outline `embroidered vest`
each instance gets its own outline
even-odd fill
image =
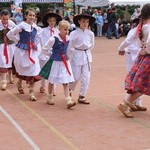
[[[69,58],[67,53],[67,49],[69,44],[69,41],[68,41],[64,44],[63,42],[59,41],[58,37],[53,37],[55,38],[55,42],[52,48],[52,54],[50,58],[51,60],[58,61],[62,61],[61,54],[64,54],[66,58],[67,61]]]
[[[34,44],[33,45],[32,49],[33,48],[34,51],[35,49],[36,51],[37,47],[34,42],[36,34],[37,34],[37,31],[34,27],[32,31],[33,32],[28,32],[23,29],[22,30],[19,34],[20,38],[18,39],[20,39],[16,45],[18,48],[25,50],[29,50],[30,48],[30,43]]]
[[[7,28],[7,29],[0,30],[0,44],[4,44],[4,37],[8,37],[5,35],[11,30]],[[9,44],[13,44],[13,41],[12,41],[7,38],[7,43]]]

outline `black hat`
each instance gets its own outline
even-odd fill
[[[89,19],[89,25],[92,25],[95,21],[96,19],[92,16],[88,14],[84,13],[85,14],[80,14],[75,16],[73,19],[74,24],[78,27],[80,26],[78,22],[78,20],[82,19],[80,18],[85,18]]]
[[[62,19],[62,18],[59,14],[51,12],[49,13],[48,13],[43,17],[42,22],[45,27],[48,27],[49,25],[47,21],[49,19],[47,18],[54,17],[56,18],[56,24],[58,24]]]

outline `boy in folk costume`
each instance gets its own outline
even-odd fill
[[[70,37],[69,50],[72,57],[71,63],[74,77],[75,78],[75,82],[70,84],[70,92],[75,89],[76,86],[79,80],[81,80],[80,92],[79,95],[78,102],[84,104],[89,104],[91,103],[87,100],[85,98],[89,85],[90,81],[90,76],[91,68],[92,56],[91,52],[94,46],[94,33],[89,29],[88,28],[95,22],[95,18],[89,15],[85,14],[82,14],[75,16],[73,20],[75,24],[78,28],[74,31],[71,32]]]
[[[29,93],[31,102],[36,100],[36,98],[34,94],[34,83],[39,80],[40,80],[40,77],[38,75],[40,71],[40,67],[39,60],[38,56],[39,56],[38,50],[36,45],[37,45],[40,40],[40,36],[41,28],[40,28],[34,23],[36,14],[34,9],[30,8],[25,11],[25,21],[22,22],[10,31],[7,34],[8,38],[16,42],[16,50],[14,56],[14,63],[16,71],[16,75],[19,79],[17,84],[18,90],[21,94],[25,94],[24,93],[22,85],[22,80],[25,80],[27,84],[28,83],[30,88]]]
[[[136,33],[137,28],[136,28],[139,23],[140,19],[140,17],[138,22],[136,18],[136,24],[134,23],[134,28],[130,30],[128,34],[126,39],[123,41],[118,49],[119,51],[119,55],[125,55],[126,67],[128,72],[130,72],[131,69],[134,64],[134,63],[137,59],[140,51],[141,49],[140,44],[141,46],[141,42],[138,38],[134,38],[133,42],[129,45],[128,44],[128,39],[130,39],[130,38],[134,33],[135,31]],[[132,111],[146,111],[147,109],[147,108],[142,106],[142,101],[141,97],[140,97],[135,100],[133,105],[130,106],[132,107],[130,107]],[[125,99],[125,100],[131,95],[127,93]],[[125,47],[127,48],[123,48],[124,47]],[[134,20],[132,21],[134,22]],[[126,46],[127,44],[127,47]]]
[[[53,12],[49,13],[48,13],[44,16],[42,21],[45,28],[42,29],[41,37],[40,41],[41,39],[41,46],[44,46],[47,41],[48,41],[51,36],[54,36],[59,34],[59,30],[54,26],[58,25],[58,24],[62,19],[63,18],[59,15],[55,13],[51,13]],[[49,56],[42,53],[41,53],[39,57],[40,63],[41,69],[49,59],[50,55]],[[45,91],[45,79],[42,78],[41,82],[40,91],[42,93],[46,92]],[[55,95],[54,91],[53,94],[54,95]]]
[[[42,69],[40,73],[40,76],[48,80],[49,81],[48,94],[48,98],[47,103],[51,105],[54,105],[53,98],[53,85],[56,84],[63,84],[65,99],[67,106],[68,109],[76,105],[76,103],[72,101],[72,99],[69,95],[69,83],[74,81],[73,75],[69,59],[67,52],[69,41],[68,32],[69,34],[70,25],[68,21],[63,21],[65,20],[59,22],[58,28],[60,32],[57,36],[52,36],[47,42],[42,49],[43,51],[51,53],[52,50],[52,53],[49,60],[48,61]]]
[[[9,40],[6,35],[9,31],[10,30],[14,28],[15,26],[14,22],[13,22],[8,18],[10,18],[10,14],[8,10],[2,10],[1,12],[0,29],[0,73],[2,73],[2,81],[1,90],[6,90],[7,86],[7,82],[8,83],[6,76],[8,71],[9,78],[9,82],[12,83],[14,82],[12,76],[10,67],[11,69],[12,67],[12,62],[14,54],[15,46],[13,43],[13,41]]]

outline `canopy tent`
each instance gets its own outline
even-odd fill
[[[115,3],[117,5],[141,5],[141,6],[147,3],[150,3],[150,0],[75,0],[75,4],[78,5],[85,6],[98,7],[110,5],[111,3]]]
[[[75,0],[75,5],[87,6],[86,7],[88,6],[95,7],[100,7],[104,6],[109,5],[109,0]]]
[[[63,3],[63,0],[22,0],[23,3]],[[3,2],[1,3],[6,2],[12,2],[12,0],[0,0],[0,3]]]
[[[150,0],[109,0],[110,3],[115,3],[117,5],[143,5],[147,3],[150,3]]]

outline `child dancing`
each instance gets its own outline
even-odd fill
[[[15,49],[15,46],[13,41],[8,39],[6,35],[9,31],[15,27],[15,26],[14,22],[10,20],[10,14],[8,10],[5,9],[1,11],[0,16],[1,14],[0,27],[0,72],[2,77],[2,81],[1,90],[6,90],[8,81],[7,80],[7,73],[8,71],[9,82],[12,83],[14,82],[11,71],[13,58]]]
[[[47,103],[51,105],[54,105],[53,98],[53,85],[56,84],[63,84],[65,99],[67,106],[68,109],[76,105],[76,103],[72,101],[72,99],[69,95],[69,83],[74,82],[74,79],[70,63],[69,58],[67,52],[69,41],[68,32],[69,34],[70,25],[68,21],[63,21],[65,20],[59,22],[58,28],[60,32],[59,35],[52,37],[49,39],[42,49],[44,51],[49,51],[49,53],[52,53],[50,58],[43,68],[42,69],[40,73],[40,76],[48,80],[49,81],[48,94],[48,98]]]
[[[40,71],[39,57],[38,59],[39,54],[38,52],[37,45],[40,40],[40,38],[41,28],[40,28],[34,23],[36,14],[35,10],[31,8],[30,8],[25,11],[25,20],[7,33],[8,38],[16,42],[16,50],[14,56],[14,63],[16,71],[16,75],[19,79],[17,84],[18,90],[21,94],[24,94],[24,91],[22,85],[22,80],[25,80],[29,85],[29,92],[30,100],[35,102],[36,98],[34,94],[34,83],[39,80],[40,80],[40,77],[38,75]]]

